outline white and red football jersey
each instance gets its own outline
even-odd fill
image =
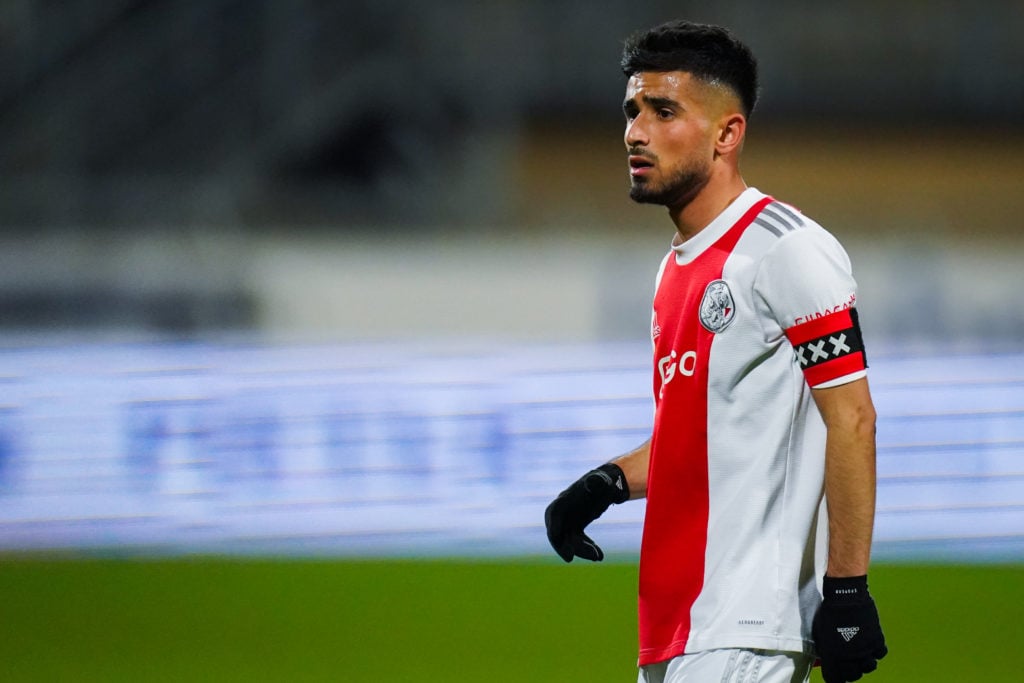
[[[796,210],[750,188],[700,233],[671,249],[659,271],[652,318],[655,414],[640,567],[639,605],[640,665],[646,665],[686,653],[719,648],[744,648],[809,652],[811,619],[820,599],[817,586],[825,566],[827,522],[823,498],[825,428],[809,388],[839,385],[866,375],[866,362],[855,310],[856,288],[847,254],[832,235]]]

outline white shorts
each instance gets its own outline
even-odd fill
[[[810,656],[794,652],[782,652],[758,650],[720,649],[679,656],[667,661],[641,667],[637,683],[805,683],[809,678],[814,659]]]

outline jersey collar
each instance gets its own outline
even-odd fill
[[[674,237],[671,248],[675,255],[675,260],[678,265],[686,265],[690,263],[723,236],[752,206],[767,195],[750,186],[742,193],[721,213],[704,228],[691,238],[681,243],[675,243],[679,238],[678,233]]]

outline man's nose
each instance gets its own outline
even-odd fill
[[[642,146],[649,144],[649,138],[639,116],[630,121],[626,127],[624,138],[625,143],[627,147]]]

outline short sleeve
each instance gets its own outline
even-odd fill
[[[835,238],[818,226],[809,224],[802,228],[787,234],[765,255],[754,283],[754,289],[774,321],[781,329],[793,347],[795,356],[810,386],[816,388],[835,386],[866,376],[867,363],[856,307],[857,285],[852,275],[849,257]]]

